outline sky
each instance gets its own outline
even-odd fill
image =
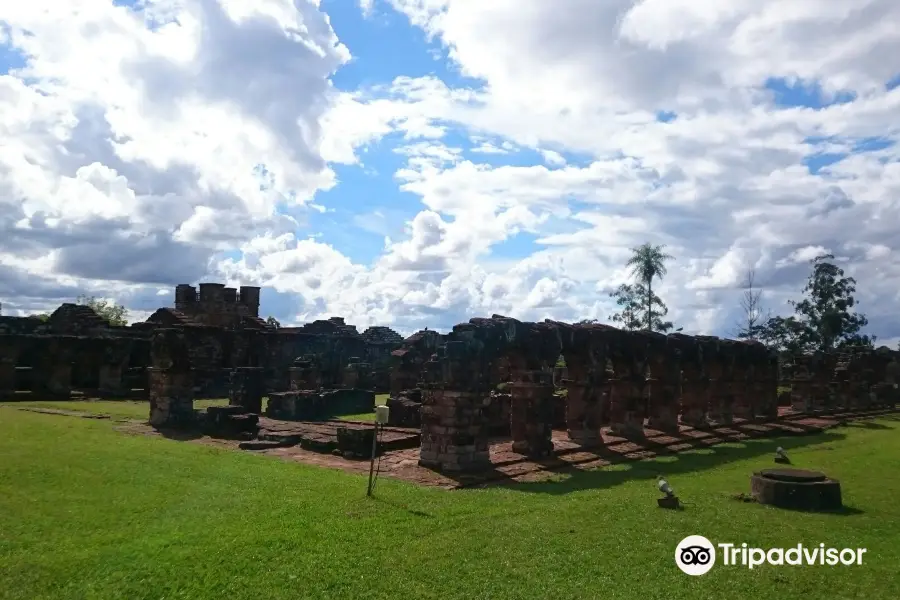
[[[499,314],[525,320],[608,320],[615,307],[608,293],[631,277],[625,265],[633,246],[662,243],[675,258],[656,290],[670,308],[669,318],[686,333],[731,336],[740,318],[742,286],[751,270],[771,314],[789,314],[788,300],[799,298],[813,257],[828,251],[857,283],[857,303],[881,343],[900,341],[900,60],[900,4],[894,0],[339,0],[0,0],[0,301],[7,316],[48,311],[83,294],[115,300],[140,321],[158,307],[174,305],[174,285],[207,281],[263,287],[261,313],[287,325],[340,315],[359,328],[385,324],[407,335],[426,326],[443,331],[472,317]]]

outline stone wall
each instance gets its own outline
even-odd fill
[[[66,335],[32,334],[0,334],[0,395],[8,398],[16,396],[16,392],[31,392],[34,399],[68,399],[75,388],[90,397],[121,397],[133,395],[129,380],[126,374],[133,357],[149,347],[149,339],[137,337],[97,337]]]

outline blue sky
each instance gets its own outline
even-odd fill
[[[360,165],[333,165],[339,184],[328,191],[319,193],[315,202],[326,207],[326,212],[308,211],[306,225],[296,233],[301,237],[313,235],[327,242],[356,263],[368,265],[383,251],[385,235],[395,240],[403,236],[404,224],[424,208],[418,196],[401,190],[393,174],[405,165],[406,158],[394,150],[409,143],[401,134],[391,134],[363,149]],[[396,77],[435,76],[451,87],[479,87],[482,82],[462,76],[439,41],[428,41],[423,31],[411,25],[405,16],[389,10],[379,10],[368,16],[362,15],[357,2],[350,0],[323,0],[322,7],[330,16],[334,30],[353,55],[352,61],[340,68],[332,78],[335,87],[344,91],[355,91],[389,83]],[[818,85],[772,77],[766,84],[773,102],[780,107],[805,107],[818,110],[828,106],[853,101],[855,94],[839,93],[828,99]],[[507,154],[471,153],[476,146],[464,131],[455,131],[451,128],[442,141],[448,146],[462,149],[464,159],[492,166],[546,164],[539,153],[526,148]],[[540,236],[523,231],[492,248],[492,257],[507,259],[522,258],[541,248],[535,242]],[[804,161],[813,174],[845,158],[848,154],[812,153]],[[5,73],[24,64],[21,54],[8,46],[0,46],[0,71]],[[856,141],[854,151],[863,152],[881,149],[893,143],[879,138],[864,138]],[[569,164],[583,166],[591,162],[588,157],[562,151]],[[660,110],[657,118],[666,123],[678,117],[673,111]],[[899,76],[886,84],[889,89],[900,83]],[[133,1],[117,1],[116,4],[133,5]],[[504,140],[495,138],[494,143],[499,145]]]
[[[362,165],[333,165],[339,182],[336,187],[317,196],[317,202],[329,210],[324,213],[310,212],[308,228],[358,264],[369,264],[383,251],[385,234],[396,240],[403,236],[404,224],[425,208],[418,196],[401,190],[393,174],[405,165],[406,158],[394,150],[410,143],[400,134],[391,134],[365,148],[361,154]],[[479,88],[483,82],[463,76],[449,59],[447,51],[437,40],[429,42],[421,29],[411,26],[407,17],[391,11],[377,11],[368,17],[363,15],[355,2],[344,0],[323,0],[322,8],[329,13],[336,34],[355,57],[331,78],[336,88],[347,92],[387,84],[399,76],[415,77],[434,76],[453,88]],[[465,132],[451,128],[442,140],[446,146],[463,149],[463,158],[491,166],[524,166],[544,163],[540,154],[528,148],[507,154],[471,153],[477,146]],[[533,241],[540,237],[523,231],[492,248],[492,257],[505,259],[524,258],[539,248]],[[587,164],[586,158],[563,152],[571,164]],[[369,227],[357,226],[360,219],[368,220]],[[385,217],[367,218],[376,212]],[[493,139],[496,145],[502,144],[503,139]]]
[[[400,191],[392,174],[405,165],[405,158],[394,150],[408,143],[401,134],[392,134],[365,148],[362,155],[363,165],[337,165],[333,167],[340,183],[333,189],[318,195],[317,202],[327,207],[327,213],[310,213],[308,227],[356,263],[369,264],[382,252],[385,234],[396,240],[402,236],[404,223],[424,208],[417,195]],[[446,49],[437,41],[428,41],[422,30],[411,25],[405,16],[389,11],[380,11],[366,18],[354,3],[344,0],[324,0],[323,7],[330,15],[333,28],[355,58],[334,75],[332,81],[339,90],[351,91],[389,83],[398,76],[435,76],[451,87],[479,87],[481,82],[461,75],[449,59]],[[827,98],[818,84],[772,77],[765,84],[775,105],[782,108],[803,107],[818,110],[837,104],[851,102],[856,95],[845,91]],[[471,153],[475,146],[464,131],[455,131],[451,128],[442,141],[449,146],[463,149],[463,159],[493,166],[523,166],[546,163],[539,153],[527,148],[508,154]],[[521,232],[494,246],[491,254],[494,259],[522,259],[543,247],[536,243],[540,236],[527,232]],[[819,174],[821,169],[845,158],[850,154],[811,153],[804,161],[811,173]],[[893,142],[874,138],[863,138],[855,141],[855,152],[865,152],[885,148]],[[561,151],[568,164],[582,166],[589,164],[590,157]],[[676,112],[660,110],[657,119],[667,123],[677,118]],[[369,226],[359,227],[357,223],[365,218]],[[887,84],[888,89],[900,82],[899,78]],[[498,145],[504,140],[496,139],[494,143]]]

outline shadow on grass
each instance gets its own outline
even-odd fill
[[[194,429],[158,428],[154,429],[164,438],[176,441],[189,441],[199,439],[204,437],[204,433],[198,429]]]
[[[434,515],[421,511],[409,508],[406,504],[399,503],[373,494],[371,501],[389,506],[396,509],[404,511],[413,516],[430,519],[435,518]]]
[[[629,481],[640,480],[655,480],[659,475],[674,478],[681,474],[712,469],[731,462],[753,458],[768,459],[765,466],[774,466],[774,451],[781,446],[789,455],[791,449],[842,440],[847,436],[840,433],[829,431],[820,434],[771,438],[760,438],[738,442],[728,442],[671,454],[662,454],[647,460],[620,460],[606,467],[588,471],[570,467],[556,472],[565,479],[546,482],[504,482],[505,487],[523,492],[559,495],[584,490],[609,488]],[[803,468],[795,463],[794,467]],[[608,457],[603,453],[602,458]]]
[[[876,422],[860,420],[861,421],[853,421],[842,424],[843,427],[847,427],[871,430],[891,430],[895,428]],[[896,419],[884,419],[887,420],[898,420]]]
[[[819,514],[829,516],[841,516],[839,517],[856,516],[865,514],[865,511],[851,506],[845,506],[839,509],[829,510],[808,510],[792,509],[776,507],[771,507],[788,513]]]

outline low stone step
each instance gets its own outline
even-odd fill
[[[240,441],[239,448],[243,450],[262,450],[279,448],[288,446],[292,444],[286,444],[282,442],[267,440],[250,440],[241,442]]]

